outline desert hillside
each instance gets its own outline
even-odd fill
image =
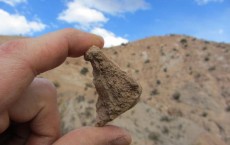
[[[143,91],[140,102],[132,109],[113,121],[112,124],[125,128],[132,134],[133,140],[132,145],[230,145],[230,48],[230,44],[212,42],[197,39],[192,37],[177,35],[168,35],[170,36],[153,37],[121,45],[121,46],[104,49],[105,53],[124,70],[134,77],[142,85]],[[53,81],[58,91],[58,101],[62,118],[62,125],[63,133],[82,126],[92,126],[95,122],[95,105],[97,97],[97,93],[92,82],[92,69],[90,63],[85,61],[82,57],[78,58],[69,58],[62,65],[55,69],[40,75]],[[0,36],[0,44],[13,38]]]

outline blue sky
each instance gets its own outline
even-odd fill
[[[230,0],[105,0],[24,0],[0,0],[0,35],[14,35],[37,36],[60,29],[68,27],[72,27],[100,35],[104,37],[107,46],[111,46],[152,36],[155,36],[171,34],[183,34],[214,41],[230,43]]]

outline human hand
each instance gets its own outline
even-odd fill
[[[60,122],[56,97],[56,91],[54,86],[48,80],[35,77],[39,74],[54,68],[61,64],[68,56],[73,57],[81,56],[90,46],[95,45],[99,47],[103,47],[103,39],[95,35],[72,29],[66,29],[51,33],[50,33],[41,37],[22,39],[10,41],[0,45],[0,128],[0,144],[9,145],[80,145],[126,145],[130,144],[131,140],[130,136],[123,130],[115,126],[95,127],[86,127],[75,130],[61,137],[60,136]]]

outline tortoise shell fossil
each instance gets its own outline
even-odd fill
[[[96,126],[104,126],[107,122],[111,121],[120,115],[134,106],[139,101],[142,90],[141,86],[131,77],[127,73],[123,71],[102,52],[101,49],[95,46],[93,46],[85,53],[84,57],[86,61],[90,61],[93,68],[93,74],[94,78],[93,82],[97,91],[99,96],[97,102],[96,107],[97,113],[96,122]]]

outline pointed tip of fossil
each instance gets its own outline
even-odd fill
[[[99,51],[102,50],[98,47],[94,45],[90,47],[88,51]]]
[[[99,47],[92,45],[94,46],[92,46],[85,52],[84,57],[85,60],[88,61],[92,60],[94,55],[95,55],[99,52],[101,51]]]
[[[96,127],[101,127],[105,126],[107,122],[101,121],[100,121],[96,123],[95,126]]]
[[[98,108],[97,109],[96,124],[94,125],[100,127],[105,125],[110,121],[112,120],[108,113],[106,108],[102,107]]]
[[[107,114],[104,113],[106,112],[98,112],[96,119],[96,124],[95,125],[96,127],[100,127],[105,126],[110,120],[111,122],[111,120]]]

